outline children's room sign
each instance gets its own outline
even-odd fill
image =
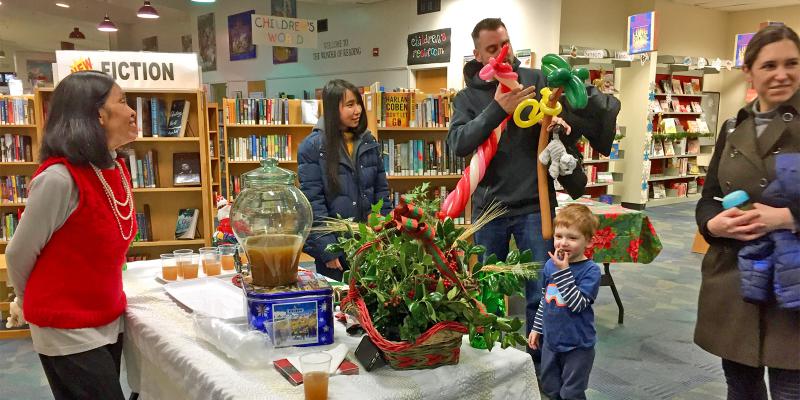
[[[313,48],[317,48],[317,33],[316,20],[310,20],[264,15],[252,15],[252,27],[253,43],[274,46],[292,47]]]
[[[450,62],[451,46],[451,29],[448,28],[431,31],[419,32],[408,35],[407,46],[408,44],[408,50],[407,65],[413,65],[446,62]]]
[[[195,90],[199,89],[200,85],[199,67],[196,53],[157,53],[135,52],[89,51],[56,51],[57,73],[57,81],[74,72],[85,70],[97,70],[108,74],[124,89]]]
[[[654,10],[650,12],[628,16],[628,54],[637,54],[656,51],[656,14]]]

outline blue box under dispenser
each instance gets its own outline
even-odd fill
[[[307,270],[299,270],[297,284],[269,288],[246,285],[248,312],[248,320],[251,328],[266,332],[272,340],[275,347],[327,345],[333,343],[333,314],[332,287],[324,277]]]

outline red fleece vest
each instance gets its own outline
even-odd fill
[[[63,163],[70,172],[79,192],[79,201],[77,207],[62,226],[52,236],[41,252],[27,283],[23,305],[24,317],[30,322],[41,327],[71,329],[103,326],[111,322],[123,313],[127,304],[122,285],[122,269],[129,245],[132,240],[137,228],[133,227],[134,234],[129,240],[123,240],[113,212],[102,185],[91,166],[75,166],[63,158],[52,158],[45,161],[37,170],[34,177],[53,164]],[[119,171],[115,169],[101,171],[118,201],[126,197]],[[129,221],[120,220],[125,235],[135,221],[135,212]],[[131,205],[119,208],[122,214],[126,215]],[[130,180],[129,173],[121,160],[126,179]],[[68,201],[68,199],[52,199],[56,201]]]

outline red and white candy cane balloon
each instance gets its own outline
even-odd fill
[[[498,127],[494,129],[488,139],[480,145],[470,161],[456,187],[447,197],[441,207],[439,216],[442,220],[447,217],[456,218],[463,212],[469,199],[484,176],[487,168],[497,151],[498,143],[508,121],[511,116],[509,114]],[[484,66],[479,73],[480,78],[487,81],[495,79],[499,81],[503,93],[509,92],[515,88],[523,88],[517,80],[517,73],[513,72],[512,66],[505,62],[508,51],[508,45],[504,45],[497,57],[490,59],[489,63]]]

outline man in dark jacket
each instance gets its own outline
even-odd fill
[[[521,68],[520,63],[513,55],[506,27],[500,19],[488,18],[477,23],[472,33],[475,59],[464,66],[464,77],[467,87],[458,93],[454,101],[454,112],[447,140],[448,145],[461,157],[467,157],[479,147],[506,116],[512,114],[519,103],[528,98],[540,98],[539,90],[546,86],[546,79],[540,70]],[[548,258],[546,254],[554,248],[552,240],[545,241],[542,236],[536,173],[538,138],[541,129],[539,124],[529,128],[520,128],[510,119],[499,141],[497,152],[472,196],[472,220],[475,221],[492,202],[499,202],[509,210],[502,218],[496,219],[476,233],[475,241],[487,248],[485,256],[495,253],[500,260],[504,260],[508,252],[510,239],[513,234],[517,248],[531,250],[535,260],[544,262]],[[480,69],[499,53],[503,45],[509,43],[508,62],[512,65],[524,89],[515,89],[508,93],[500,93],[497,81],[483,81],[478,75]],[[528,280],[526,287],[526,311],[527,327],[526,334],[530,332],[541,296],[541,288],[537,280]],[[579,167],[571,175],[558,177],[561,184],[574,198],[582,194],[586,184],[586,176]],[[570,132],[571,114],[562,98],[564,120],[555,117],[552,122],[566,126]],[[557,205],[553,181],[548,177],[550,205]]]

